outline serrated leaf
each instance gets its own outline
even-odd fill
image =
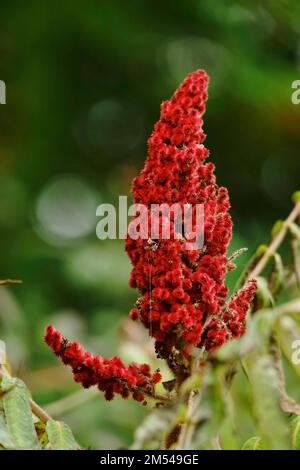
[[[3,393],[3,406],[5,418],[9,432],[17,449],[36,450],[40,448],[33,421],[33,418],[30,406],[28,392],[26,385],[19,379],[4,376],[1,383],[1,389]]]
[[[53,450],[76,450],[80,448],[76,441],[73,435],[71,430],[65,423],[58,421],[52,420],[47,421],[46,429],[50,445]]]
[[[4,415],[2,411],[0,409],[0,445],[4,447],[6,449],[14,449],[15,446],[6,424]]]
[[[291,423],[292,433],[292,448],[295,450],[300,450],[300,416],[296,416],[298,417],[293,418]]]
[[[241,449],[242,450],[262,450],[264,449],[261,438],[256,436],[255,437],[249,438],[243,445]]]

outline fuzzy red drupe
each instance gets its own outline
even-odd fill
[[[205,136],[202,127],[209,78],[204,70],[198,70],[187,77],[171,99],[162,104],[160,117],[148,142],[149,154],[144,167],[133,183],[134,202],[146,206],[150,210],[152,204],[183,205],[189,204],[192,209],[192,229],[196,229],[193,213],[197,204],[204,205],[204,246],[200,249],[188,249],[184,233],[181,239],[174,235],[174,220],[170,238],[153,240],[127,238],[126,249],[133,266],[130,282],[131,287],[139,289],[140,296],[130,314],[131,319],[141,321],[154,339],[158,357],[165,359],[175,375],[179,383],[189,375],[192,361],[192,349],[197,346],[209,354],[231,339],[241,336],[245,331],[246,316],[256,290],[256,280],[250,280],[246,286],[229,299],[225,280],[228,270],[233,269],[227,254],[227,249],[232,236],[232,222],[229,212],[230,205],[227,188],[217,186],[213,163],[205,163],[209,153],[203,143]],[[154,396],[154,385],[162,379],[158,371],[152,374],[148,365],[131,364],[126,367],[119,357],[105,359],[85,352],[80,344],[67,342],[52,326],[47,326],[45,340],[64,363],[72,367],[75,380],[85,387],[97,385],[109,401],[117,392],[125,398],[130,395],[138,401],[143,401],[146,395]],[[157,215],[160,230],[164,221],[162,215]]]

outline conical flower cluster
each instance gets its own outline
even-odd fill
[[[133,192],[135,203],[146,207],[146,220],[157,224],[159,230],[156,238],[134,238],[130,236],[132,223],[136,222],[137,215],[129,226],[126,249],[133,266],[130,281],[131,286],[140,290],[140,296],[130,314],[132,319],[141,321],[154,339],[158,356],[165,359],[180,384],[189,374],[193,347],[198,347],[207,353],[212,352],[229,340],[241,336],[245,331],[246,316],[256,289],[256,280],[250,280],[247,285],[228,300],[228,290],[225,284],[225,277],[232,264],[227,256],[227,248],[232,236],[232,222],[229,213],[230,204],[227,189],[217,186],[213,163],[205,163],[209,153],[203,143],[205,136],[202,129],[202,117],[207,99],[208,77],[204,71],[200,70],[189,75],[170,100],[162,104],[160,117],[148,142],[149,154],[144,167],[133,183]],[[125,398],[131,396],[138,401],[144,401],[145,396],[155,396],[154,385],[162,379],[158,371],[151,373],[148,364],[140,365],[133,363],[126,367],[119,357],[105,359],[86,352],[79,343],[69,342],[51,326],[47,326],[45,340],[64,364],[71,366],[75,380],[85,387],[96,386],[104,393],[107,400],[111,400],[116,393]],[[168,209],[175,204],[184,212],[184,207],[189,207],[189,226],[184,226],[178,238],[176,213],[169,214],[170,238],[161,236],[167,214],[151,212],[152,204],[161,205]],[[203,231],[204,246],[191,248],[191,234],[197,233]],[[204,210],[204,224],[199,226],[195,211],[200,204]]]
[[[187,249],[185,236],[180,239],[176,239],[172,230],[170,239],[127,239],[126,249],[133,265],[130,283],[132,287],[139,289],[141,295],[131,313],[131,318],[140,320],[155,339],[157,350],[161,357],[167,358],[180,352],[189,354],[193,346],[205,347],[206,351],[212,351],[223,344],[232,337],[240,336],[245,331],[245,318],[257,285],[252,281],[226,305],[228,290],[224,282],[228,270],[231,266],[227,256],[227,248],[232,236],[232,223],[229,211],[230,205],[227,188],[217,186],[213,163],[205,163],[209,153],[203,143],[205,136],[202,127],[202,116],[205,111],[205,103],[207,99],[208,76],[202,69],[189,75],[170,100],[162,104],[160,117],[148,142],[149,154],[144,167],[133,183],[134,203],[143,204],[150,210],[152,204],[179,204],[183,207],[188,204],[193,208],[200,204],[204,205],[204,246],[200,249]],[[163,216],[157,222],[163,225]]]

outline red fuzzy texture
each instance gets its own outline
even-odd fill
[[[99,356],[95,356],[89,352],[86,352],[80,344],[76,342],[68,342],[52,325],[46,327],[45,341],[65,365],[69,365],[72,369],[73,375],[75,381],[81,383],[84,388],[88,388],[92,386],[97,386],[99,390],[104,392],[106,400],[112,400],[115,394],[119,394],[125,399],[131,396],[136,400],[140,402],[144,402],[145,396],[154,396],[154,385],[161,380],[161,374],[157,371],[151,374],[150,367],[148,364],[139,365],[135,363],[125,366],[122,360],[118,357],[107,358],[105,359]]]
[[[175,214],[172,215],[171,236],[168,240],[160,236],[166,214],[147,214],[148,222],[156,221],[160,230],[158,239],[127,238],[126,249],[133,266],[130,281],[131,286],[139,289],[141,295],[130,313],[131,320],[140,320],[155,340],[158,357],[166,359],[178,382],[182,382],[190,373],[192,348],[197,345],[210,354],[231,338],[237,338],[245,332],[246,315],[256,290],[256,281],[252,280],[231,298],[227,300],[228,290],[225,284],[225,276],[233,266],[227,256],[227,248],[232,236],[232,222],[229,213],[230,204],[227,189],[217,186],[213,163],[204,163],[209,153],[203,144],[205,136],[202,130],[202,117],[207,99],[208,77],[204,71],[200,70],[189,75],[170,100],[163,103],[160,118],[148,142],[149,154],[143,169],[133,183],[134,203],[146,205],[149,210],[151,205],[165,203],[167,208],[174,204],[184,205],[189,204],[191,209],[190,219],[193,232],[197,229],[195,218],[196,204],[204,204],[204,245],[202,249],[188,250],[186,243],[186,231],[179,240],[175,235]],[[85,351],[79,343],[69,342],[52,326],[47,326],[45,340],[64,364],[71,366],[75,380],[85,387],[96,386],[105,393],[105,399],[110,400],[118,393],[124,398],[131,396],[139,402],[144,402],[144,396],[154,396],[154,386],[162,379],[158,370],[152,375],[147,364],[140,365],[133,363],[126,367],[119,357],[105,359]]]
[[[169,239],[150,240],[127,238],[126,249],[133,266],[130,281],[131,286],[140,290],[141,296],[129,316],[134,320],[139,319],[156,341],[156,349],[161,357],[167,358],[177,350],[189,356],[192,346],[204,347],[209,353],[232,337],[236,337],[244,332],[245,317],[255,291],[255,280],[232,299],[227,308],[226,301],[228,290],[224,282],[230,264],[226,255],[228,245],[232,236],[232,221],[228,212],[230,205],[227,188],[217,186],[214,171],[214,164],[204,162],[209,153],[202,143],[205,138],[202,128],[202,116],[205,111],[205,103],[207,99],[208,75],[201,69],[187,77],[171,99],[162,104],[160,117],[148,142],[149,153],[145,165],[140,174],[133,182],[134,203],[146,205],[150,211],[150,205],[165,203],[169,206],[175,203],[182,205],[189,203],[194,210],[196,204],[204,204],[204,247],[200,250],[187,250],[185,237],[179,240],[173,236]],[[157,216],[160,229],[163,223],[163,216]]]

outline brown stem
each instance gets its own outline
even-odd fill
[[[183,450],[187,448],[192,439],[194,433],[196,422],[194,419],[195,413],[200,402],[200,391],[192,390],[189,394],[187,405],[187,409],[184,422],[182,423],[177,444],[178,450]]]
[[[30,397],[29,401],[31,408],[32,412],[44,423],[48,423],[46,422],[52,419],[50,415],[41,407],[32,399]]]
[[[23,281],[21,280],[5,279],[7,280],[0,280],[0,285],[9,285],[18,284],[22,284]]]
[[[250,273],[247,278],[248,280],[255,277],[259,276],[267,264],[270,258],[277,250],[283,241],[286,235],[289,225],[296,220],[300,213],[300,201],[298,201],[288,217],[283,223],[281,228],[271,243],[266,250],[264,254]]]

